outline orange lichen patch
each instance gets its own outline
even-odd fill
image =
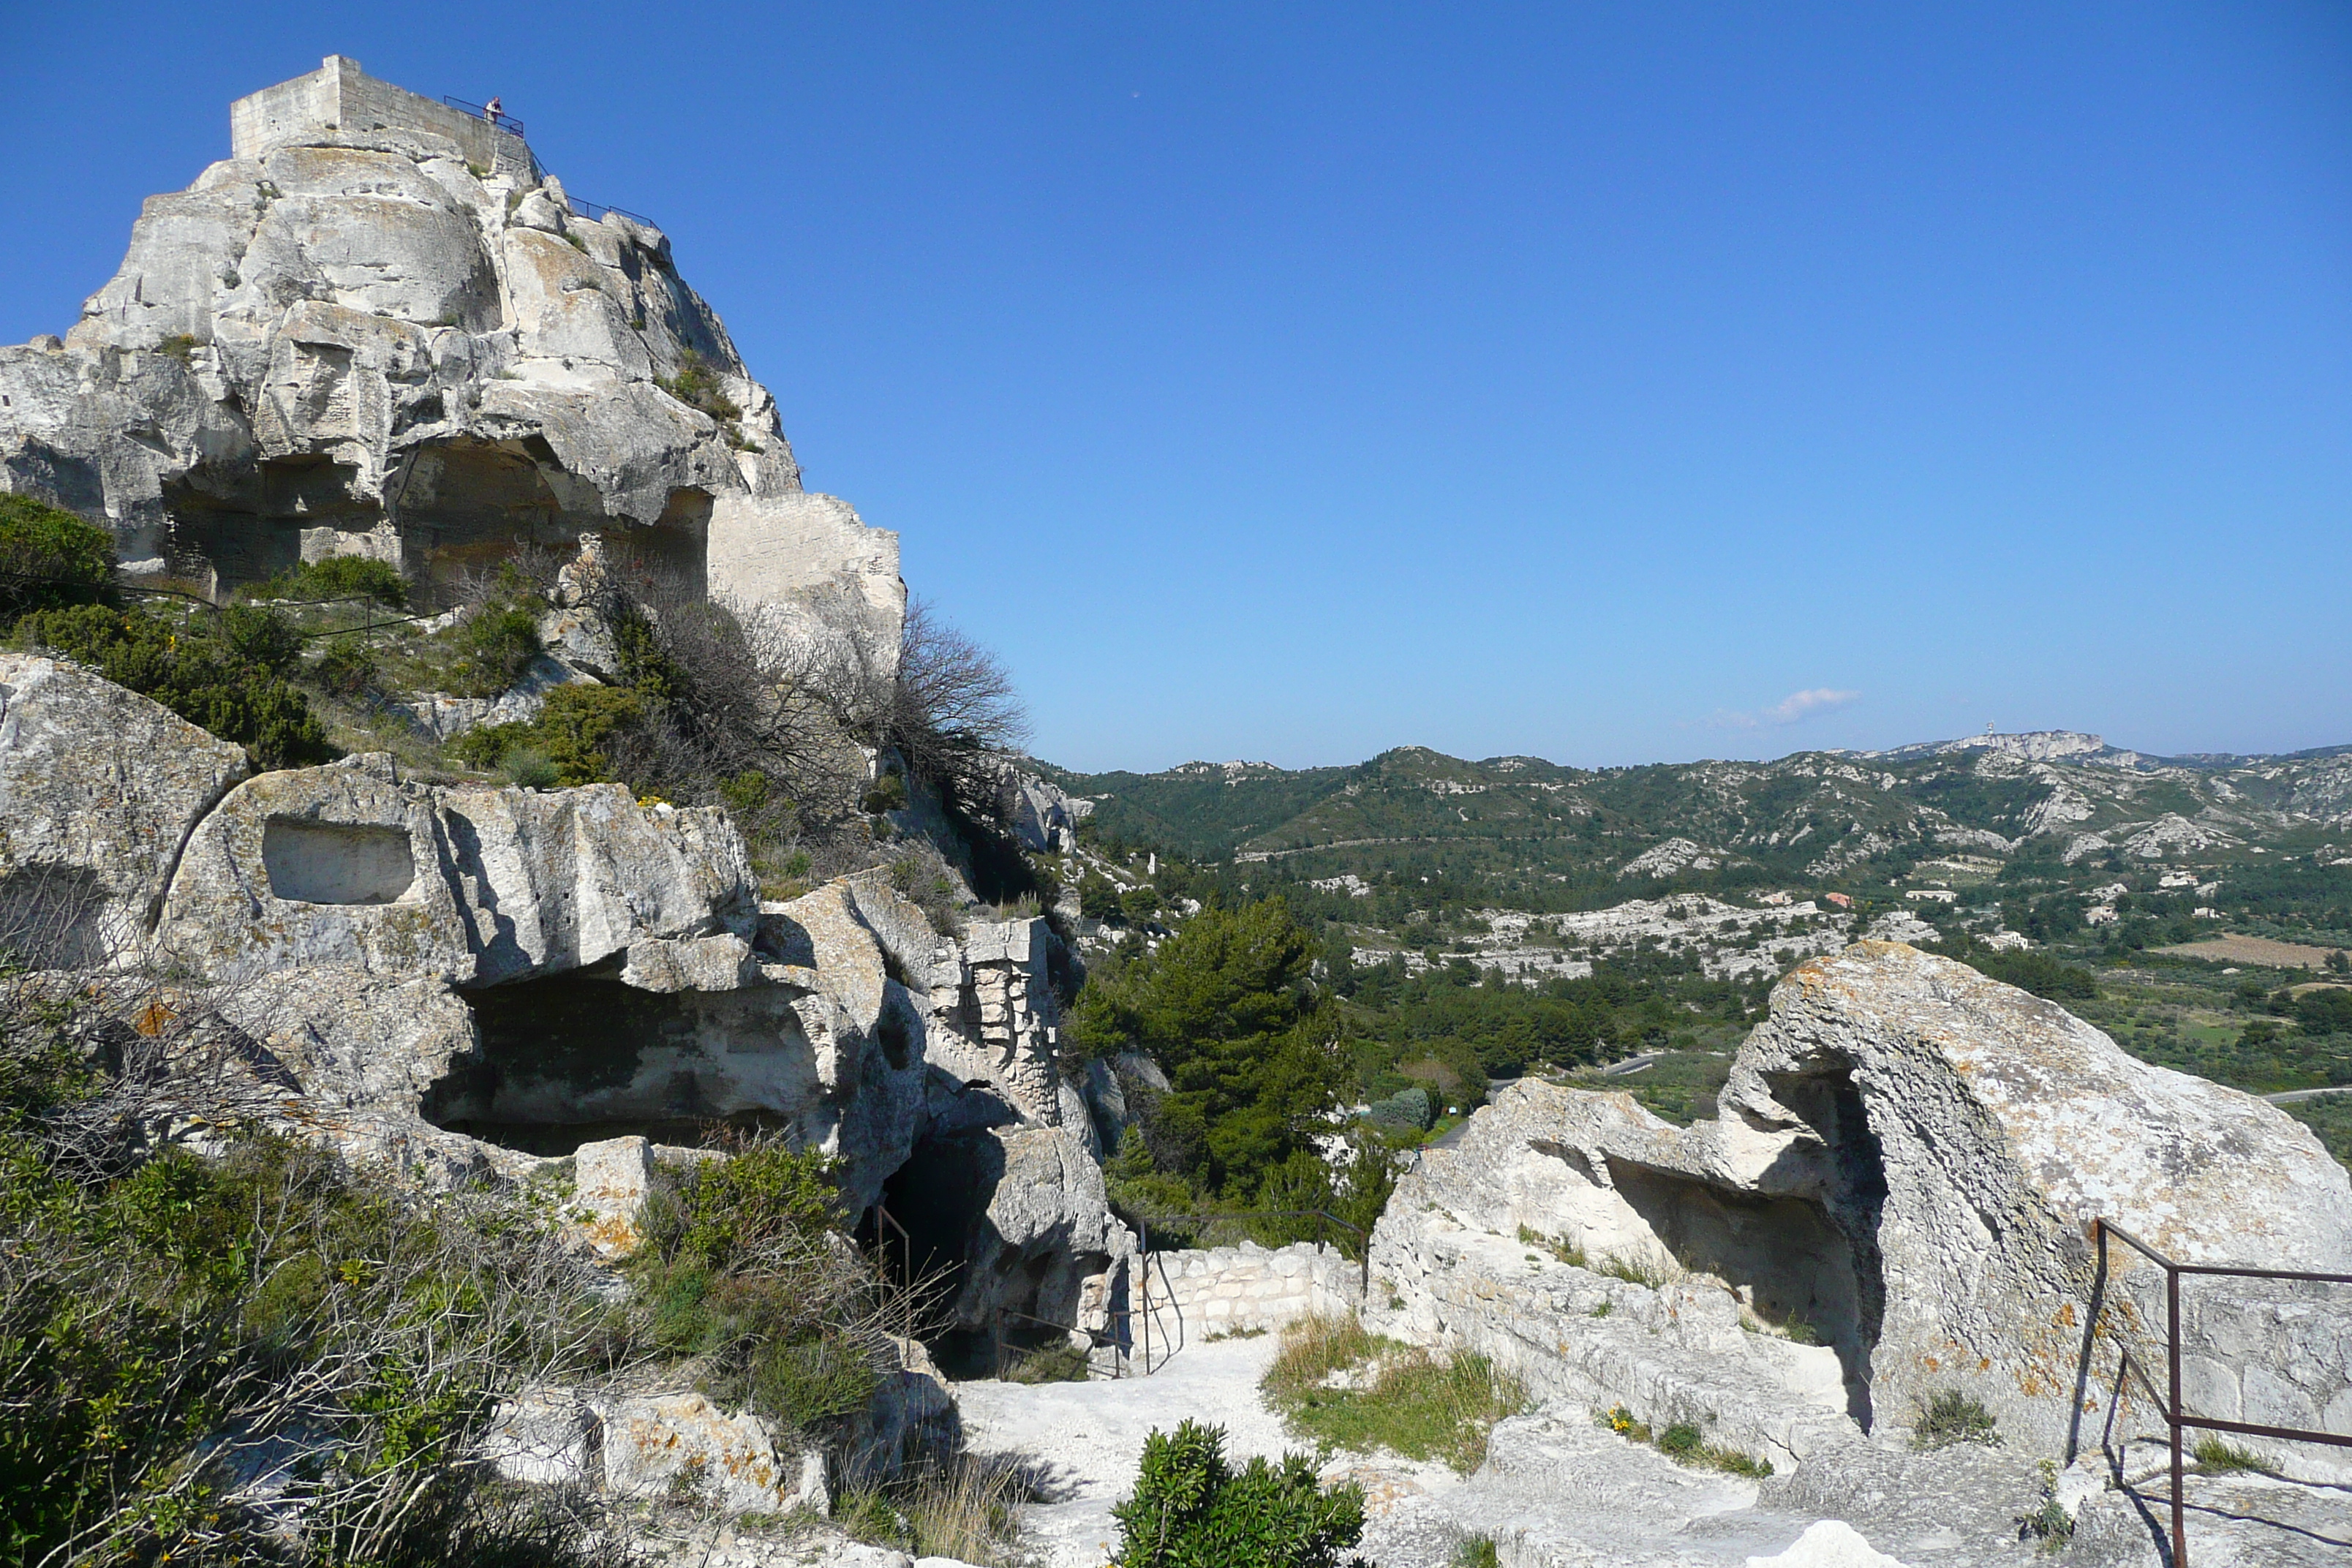
[[[591,1245],[602,1255],[608,1258],[626,1257],[636,1250],[643,1239],[631,1220],[616,1215],[598,1217],[583,1227],[583,1233]]]
[[[133,1018],[133,1026],[136,1032],[143,1037],[153,1038],[159,1037],[178,1015],[159,998],[149,1002]]]
[[[2056,1327],[2070,1328],[2075,1326],[2077,1320],[2073,1302],[2063,1303],[2054,1320]]]

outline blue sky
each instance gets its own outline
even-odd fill
[[[117,263],[142,195],[183,186],[226,148],[227,101],[341,53],[417,91],[503,98],[572,192],[653,215],[780,405],[808,481],[901,533],[909,584],[1007,660],[1033,709],[1039,754],[1086,769],[1244,757],[1296,765],[1354,761],[1396,743],[1600,764],[1896,743],[2000,727],[2091,729],[2143,750],[2284,750],[2352,740],[2352,12],[2314,4],[1288,5],[32,5],[3,0],[0,342],[62,329]]]

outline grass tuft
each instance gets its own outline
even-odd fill
[[[1017,1469],[964,1458],[886,1487],[862,1486],[843,1489],[833,1500],[832,1521],[856,1541],[926,1557],[947,1557],[982,1568],[998,1568],[1013,1561],[1011,1549],[1018,1530],[1018,1509],[1030,1494]]]
[[[1963,1441],[1995,1446],[2001,1441],[1995,1428],[1995,1418],[1980,1401],[1956,1389],[1938,1390],[1919,1403],[1919,1412],[1913,1429],[1912,1447],[1921,1449],[1936,1449]]]
[[[1706,1443],[1703,1428],[1693,1423],[1674,1423],[1659,1432],[1634,1417],[1626,1406],[1620,1405],[1608,1411],[1594,1413],[1597,1424],[1633,1441],[1652,1446],[1679,1464],[1718,1470],[1757,1479],[1769,1478],[1775,1471],[1770,1462],[1737,1450]]]
[[[1545,1236],[1524,1225],[1517,1228],[1517,1239],[1524,1245],[1544,1247],[1559,1262],[1580,1268],[1589,1267],[1587,1258],[1581,1246],[1560,1237]]]
[[[1659,1289],[1681,1278],[1683,1271],[1670,1259],[1646,1253],[1621,1254],[1614,1252],[1602,1255],[1589,1266],[1594,1272],[1651,1289]]]
[[[1292,1432],[1326,1448],[1364,1451],[1383,1447],[1413,1459],[1440,1459],[1465,1475],[1483,1462],[1493,1425],[1530,1406],[1524,1385],[1484,1357],[1460,1352],[1443,1358],[1370,1334],[1351,1316],[1302,1318],[1284,1331],[1282,1347],[1260,1385]],[[1342,1373],[1354,1386],[1332,1386]]]
[[[2200,1437],[2193,1450],[2193,1458],[2205,1473],[2217,1475],[2246,1471],[2262,1471],[2268,1468],[2261,1457],[2245,1447],[2229,1441],[2218,1435],[2208,1434]]]
[[[1023,1384],[1087,1381],[1089,1358],[1085,1351],[1065,1342],[1042,1346],[1014,1356],[1001,1373],[1002,1381]]]

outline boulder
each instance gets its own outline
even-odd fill
[[[830,1505],[824,1457],[818,1450],[781,1454],[762,1421],[748,1411],[730,1414],[693,1391],[601,1392],[550,1387],[534,1390],[500,1406],[485,1436],[482,1454],[509,1480],[588,1487],[610,1498],[707,1507],[725,1515],[782,1515],[803,1507],[822,1515]]]
[[[248,771],[243,748],[212,736],[156,703],[71,663],[27,654],[0,653],[0,940],[37,963],[88,969],[131,958],[142,951],[184,845],[197,824]]]
[[[1982,1400],[2005,1430],[2053,1448],[2069,1440],[2089,1388],[2087,1332],[2101,1289],[2088,1226],[2104,1216],[2181,1260],[2337,1271],[2352,1268],[2352,1184],[2306,1130],[2259,1099],[2137,1061],[2059,1006],[1903,944],[1866,942],[1791,970],[1735,1060],[1717,1119],[1685,1130],[1659,1121],[1629,1099],[1521,1080],[1475,1116],[1455,1147],[1430,1150],[1402,1181],[1374,1235],[1371,1321],[1393,1331],[1488,1350],[1552,1393],[1630,1404],[1643,1418],[1714,1421],[1751,1451],[1794,1460],[1876,1424],[1907,1425],[1927,1395],[1951,1388]],[[2352,1369],[2316,1323],[2270,1310],[2258,1333],[2217,1281],[2210,1321],[2191,1323],[2191,1351],[2238,1383],[2260,1358],[2316,1414],[2352,1384]],[[2135,1340],[2145,1356],[2161,1275],[2115,1249],[2100,1333]]]
[[[698,1392],[615,1397],[596,1402],[595,1412],[601,1422],[603,1483],[611,1497],[706,1503],[728,1513],[785,1514],[803,1506],[821,1515],[830,1507],[822,1451],[781,1456],[763,1424],[749,1411],[728,1415]]]
[[[755,918],[747,853],[723,812],[640,806],[617,784],[557,791],[453,789],[404,783],[387,757],[371,754],[328,766],[264,773],[234,790],[192,835],[165,901],[158,939],[184,962],[205,974],[244,973],[317,963],[388,975],[436,974],[463,986],[487,985],[593,966],[641,942],[749,931]]]

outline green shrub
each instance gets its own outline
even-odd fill
[[[1453,1568],[1500,1568],[1496,1543],[1492,1537],[1481,1535],[1466,1539],[1457,1546],[1453,1561]]]
[[[545,752],[526,745],[517,745],[509,749],[499,760],[497,770],[509,784],[531,789],[546,789],[559,786],[562,781],[561,770]]]
[[[7,1283],[0,1306],[0,1558],[15,1563],[442,1562],[582,1563],[593,1553],[578,1519],[567,1523],[496,1484],[469,1457],[498,1404],[539,1376],[593,1377],[614,1365],[608,1312],[531,1213],[501,1199],[425,1203],[396,1182],[348,1169],[324,1152],[264,1136],[231,1140],[219,1158],[89,1142],[158,1086],[123,1084],[70,1041],[122,1021],[80,1020],[18,991],[0,1014],[0,1179],[10,1237]],[[222,1505],[238,1447],[289,1459],[277,1518]],[[197,1026],[188,1020],[153,1042],[168,1051]]]
[[[2060,1500],[2057,1491],[2058,1468],[2053,1460],[2044,1459],[2039,1462],[2041,1501],[2032,1511],[2018,1518],[2021,1539],[2029,1537],[2040,1539],[2042,1552],[2047,1555],[2063,1552],[2072,1542],[2077,1521]]]
[[[505,770],[512,782],[539,787],[572,786],[612,780],[609,745],[618,731],[641,719],[644,708],[635,695],[628,689],[572,682],[549,691],[537,718],[530,721],[481,726],[458,737],[448,749],[461,761],[473,767]],[[509,759],[519,757],[528,777]]]
[[[408,585],[396,568],[383,561],[356,556],[335,556],[318,561],[301,563],[246,591],[247,597],[316,602],[342,599],[366,600],[398,611],[408,606]]]
[[[1146,1438],[1134,1496],[1113,1510],[1122,1531],[1115,1568],[1335,1568],[1360,1538],[1364,1521],[1364,1494],[1351,1483],[1323,1491],[1306,1456],[1288,1453],[1276,1464],[1257,1456],[1236,1473],[1223,1455],[1224,1429],[1186,1420],[1171,1435],[1156,1429]]]
[[[692,1204],[681,1241],[682,1250],[711,1268],[722,1268],[737,1258],[783,1245],[821,1245],[827,1231],[841,1225],[836,1159],[817,1150],[792,1150],[778,1142],[751,1145],[728,1161],[704,1167],[691,1189]]]
[[[352,700],[362,697],[375,685],[381,675],[379,661],[365,641],[356,637],[341,637],[330,643],[311,669],[311,676],[322,689],[338,697]]]
[[[480,698],[494,697],[514,686],[543,649],[538,632],[539,608],[534,603],[503,598],[485,603],[470,616],[444,635],[450,658],[444,676],[454,695]]]
[[[734,814],[746,818],[755,816],[767,806],[772,795],[772,782],[767,774],[756,769],[747,769],[721,781],[718,788],[722,800]]]
[[[1925,1449],[1938,1448],[1961,1441],[1997,1446],[2000,1440],[1995,1429],[1995,1418],[1979,1400],[1953,1388],[1935,1392],[1918,1402],[1912,1439],[1913,1447]]]
[[[1411,1086],[1370,1105],[1365,1118],[1378,1124],[1424,1131],[1433,1123],[1435,1102],[1424,1088]]]
[[[648,1201],[639,1222],[646,1242],[628,1264],[637,1286],[637,1309],[648,1340],[667,1355],[693,1360],[703,1391],[723,1403],[741,1403],[781,1427],[804,1429],[830,1423],[866,1405],[890,1349],[875,1321],[871,1279],[858,1260],[836,1250],[827,1232],[841,1222],[833,1159],[816,1151],[793,1151],[780,1139],[763,1137],[740,1144],[732,1159],[703,1164],[663,1184]]]
[[[656,377],[656,384],[681,402],[720,421],[738,419],[742,410],[724,394],[718,375],[699,353],[690,349],[682,351],[678,374],[669,378]]]
[[[869,816],[877,816],[905,809],[908,803],[907,784],[903,773],[889,772],[884,773],[870,785],[862,800],[862,808]]]
[[[109,602],[116,561],[110,534],[77,516],[23,495],[0,495],[0,619],[11,620],[29,611]]]
[[[237,606],[197,616],[177,628],[150,612],[87,605],[33,612],[18,623],[14,636],[19,646],[42,647],[88,666],[109,680],[143,694],[219,737],[244,745],[258,768],[268,769],[324,763],[335,754],[305,697],[283,679],[299,651],[299,638],[281,618],[266,611]]]

